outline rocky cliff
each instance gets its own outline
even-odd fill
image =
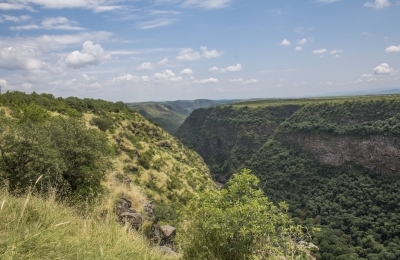
[[[308,100],[290,101],[290,106],[281,103],[277,106],[267,101],[249,107],[235,106],[196,111],[187,119],[178,132],[182,141],[201,154],[209,166],[214,177],[221,181],[228,177],[231,172],[243,167],[250,168],[261,180],[264,191],[274,202],[285,201],[289,203],[291,213],[297,222],[310,227],[321,227],[322,231],[314,235],[314,241],[321,250],[315,255],[317,259],[400,259],[400,253],[400,195],[397,191],[400,187],[400,143],[400,96],[382,96],[376,97],[342,98],[326,100]]]

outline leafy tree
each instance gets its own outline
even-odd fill
[[[293,226],[289,217],[282,211],[287,209],[286,203],[281,203],[279,208],[269,201],[257,186],[259,181],[249,170],[244,169],[239,174],[235,174],[222,191],[205,191],[197,198],[191,201],[185,211],[191,220],[183,238],[184,259],[268,259],[283,256],[287,259],[307,259],[306,254],[297,245],[303,238],[301,227]]]

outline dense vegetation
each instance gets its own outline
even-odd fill
[[[306,229],[296,226],[284,212],[287,206],[275,207],[257,187],[258,180],[246,170],[230,182],[226,189],[219,191],[210,179],[209,171],[200,156],[182,145],[179,141],[120,102],[113,103],[100,100],[69,98],[56,98],[48,94],[27,94],[19,92],[8,92],[0,96],[0,220],[0,259],[13,259],[205,259],[264,259],[282,255],[289,259],[309,259],[307,239],[303,239]],[[146,238],[157,224],[174,224],[178,229],[177,247],[180,254],[171,257],[163,256]],[[131,207],[142,216],[143,222],[138,231],[132,230],[131,226],[123,224],[119,214],[120,200],[130,200]],[[151,217],[145,208],[154,205]],[[206,214],[209,218],[199,219],[199,214]],[[198,237],[203,237],[200,251]],[[209,198],[206,206],[202,198]],[[221,239],[215,242],[214,235]]]
[[[195,138],[188,138],[189,142],[204,140],[204,135],[218,137],[218,129],[231,127],[229,122],[243,115],[242,109],[247,108],[261,111],[269,107],[281,106],[286,103],[303,107],[278,126],[270,137],[259,150],[251,155],[249,160],[241,160],[241,165],[233,164],[228,166],[236,170],[244,166],[250,169],[260,178],[263,189],[272,201],[276,203],[283,201],[288,202],[291,215],[297,223],[306,226],[322,227],[322,231],[314,235],[313,242],[321,249],[314,254],[319,259],[400,259],[400,199],[399,195],[400,179],[400,165],[398,159],[400,153],[399,132],[400,97],[396,96],[377,97],[344,98],[332,99],[256,101],[232,106],[238,113],[221,113],[215,121],[226,122],[217,128],[205,127],[205,123],[193,124],[193,132],[200,130]],[[235,140],[226,135],[225,138],[214,138],[203,146],[214,147],[215,140],[220,140],[222,146],[236,142],[242,136],[235,136]],[[187,133],[191,128],[191,116],[184,122],[186,137],[191,137]],[[210,120],[206,116],[202,122]],[[208,111],[210,115],[216,112]],[[214,167],[210,165],[212,172]]]
[[[179,129],[176,135],[183,143],[201,154],[208,165],[214,178],[218,181],[223,183],[246,161],[261,147],[274,132],[278,125],[291,116],[296,111],[301,107],[298,105],[286,105],[271,107],[256,108],[238,105],[212,108],[196,109]]]
[[[190,224],[186,231],[184,245],[185,259],[213,259],[217,260],[266,259],[309,259],[309,250],[317,249],[314,245],[307,243],[309,232],[304,233],[304,228],[295,225],[284,211],[288,209],[286,203],[281,203],[279,208],[269,201],[258,187],[259,181],[249,170],[245,169],[234,175],[221,191],[211,191],[203,192],[198,198],[191,201],[186,210],[189,215],[193,216]]]
[[[164,128],[167,131],[172,134],[173,134],[177,131],[179,127],[190,114],[194,110],[200,108],[212,107],[213,106],[235,102],[235,100],[213,100],[199,99],[197,100],[180,100],[176,101],[154,102],[130,103],[126,104],[130,107],[136,110],[140,113],[145,117],[158,124]]]

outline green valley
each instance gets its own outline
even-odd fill
[[[276,203],[284,201],[289,204],[290,213],[297,223],[310,227],[321,227],[321,232],[314,234],[313,241],[320,249],[315,255],[317,259],[396,259],[400,258],[399,207],[400,166],[399,162],[400,96],[355,97],[287,100],[271,100],[247,102],[214,108],[195,110],[176,133],[182,142],[200,153],[209,165],[214,178],[221,182],[229,179],[232,173],[244,167],[251,169],[261,179],[261,186],[269,198]]]

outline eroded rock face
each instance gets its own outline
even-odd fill
[[[160,246],[164,246],[169,248],[174,251],[175,251],[174,240],[175,240],[176,232],[176,228],[173,227],[168,225],[159,226],[158,224],[154,224],[152,228],[151,232],[149,235],[150,240]]]
[[[287,135],[280,138],[285,144],[296,144],[303,150],[307,152],[321,164],[336,166],[340,166],[349,163],[360,165],[370,170],[383,174],[400,174],[400,138],[396,137],[376,136],[361,137],[349,136],[337,136],[333,137],[329,135]]]
[[[129,223],[129,224],[133,229],[138,230],[141,228],[143,222],[142,215],[138,212],[135,209],[131,208],[132,204],[132,201],[128,198],[124,196],[123,196],[118,200],[117,209],[117,215],[119,219],[122,223]]]

